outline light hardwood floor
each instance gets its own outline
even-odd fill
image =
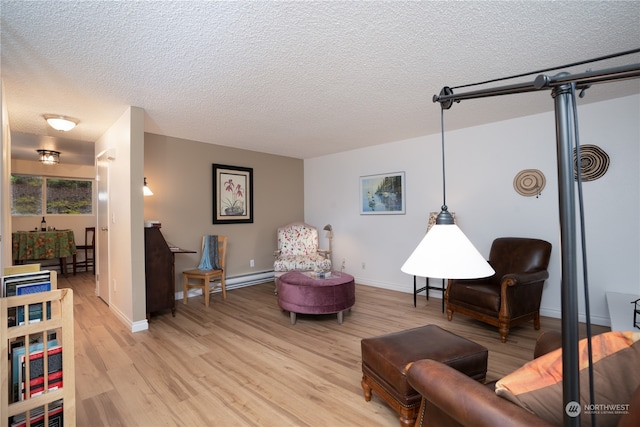
[[[434,299],[427,303],[423,295],[414,309],[412,294],[356,285],[356,305],[339,326],[335,315],[319,316],[298,315],[297,325],[291,325],[288,314],[280,310],[273,292],[273,282],[229,291],[227,300],[223,302],[219,293],[212,295],[210,307],[205,309],[202,296],[189,299],[188,306],[178,302],[175,318],[168,312],[151,317],[149,331],[132,334],[94,294],[94,276],[82,273],[74,277],[60,277],[59,286],[74,288],[77,425],[82,426],[392,426],[398,426],[397,415],[375,394],[370,402],[365,402],[361,386],[360,339],[433,323],[489,348],[488,380],[497,379],[531,359],[535,339],[542,330],[560,329],[559,319],[543,318],[541,331],[534,330],[532,324],[514,328],[505,344],[501,344],[497,329],[457,314],[450,323],[441,311],[441,300]],[[594,334],[609,328],[594,326]]]

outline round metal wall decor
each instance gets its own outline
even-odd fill
[[[545,186],[546,182],[544,174],[539,169],[524,169],[515,176],[513,184],[516,192],[523,196],[527,196],[527,197],[540,195]]]
[[[580,145],[580,168],[582,181],[592,181],[601,178],[607,171],[610,163],[610,159],[607,153],[599,147],[595,145]],[[574,179],[577,180],[577,173],[578,167],[575,147],[573,152],[574,164]]]

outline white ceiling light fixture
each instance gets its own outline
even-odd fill
[[[40,149],[35,151],[39,152],[39,161],[45,165],[54,165],[59,164],[60,160],[60,152],[52,150]]]
[[[77,125],[79,121],[76,119],[64,116],[58,115],[53,115],[46,114],[44,117],[48,124],[54,129],[60,131],[69,131],[73,129]]]

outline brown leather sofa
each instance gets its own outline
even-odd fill
[[[479,279],[449,280],[445,295],[446,308],[448,320],[452,320],[453,311],[476,318],[481,321],[498,327],[502,342],[505,342],[511,326],[533,320],[535,330],[540,329],[540,306],[544,282],[549,276],[547,271],[552,247],[551,243],[538,239],[511,237],[503,237],[494,240],[490,251],[489,262],[496,272],[492,277]]]
[[[496,395],[493,383],[484,385],[439,362],[424,359],[415,362],[408,367],[407,375],[410,385],[423,396],[415,427],[430,426],[445,427],[462,426],[485,427],[505,426],[516,427],[547,427],[553,425],[511,402]],[[631,399],[628,413],[620,418],[617,427],[640,427],[640,386]],[[548,332],[539,337],[534,353],[536,357],[561,347],[561,337],[559,332]]]
[[[552,425],[510,402],[497,396],[491,388],[471,380],[464,375],[438,362],[432,360],[424,359],[413,363],[408,372],[409,384],[421,394],[423,398],[416,422],[415,427],[430,426],[445,427],[462,426],[485,427],[507,426],[514,427],[548,427]]]

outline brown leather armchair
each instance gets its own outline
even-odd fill
[[[489,262],[496,272],[492,277],[478,279],[450,279],[445,294],[447,317],[450,322],[455,311],[461,313],[498,327],[502,342],[506,342],[510,327],[533,319],[535,330],[540,329],[540,316],[539,312],[544,282],[548,277],[548,266],[552,245],[544,240],[527,238],[505,237],[495,239],[490,250]]]

